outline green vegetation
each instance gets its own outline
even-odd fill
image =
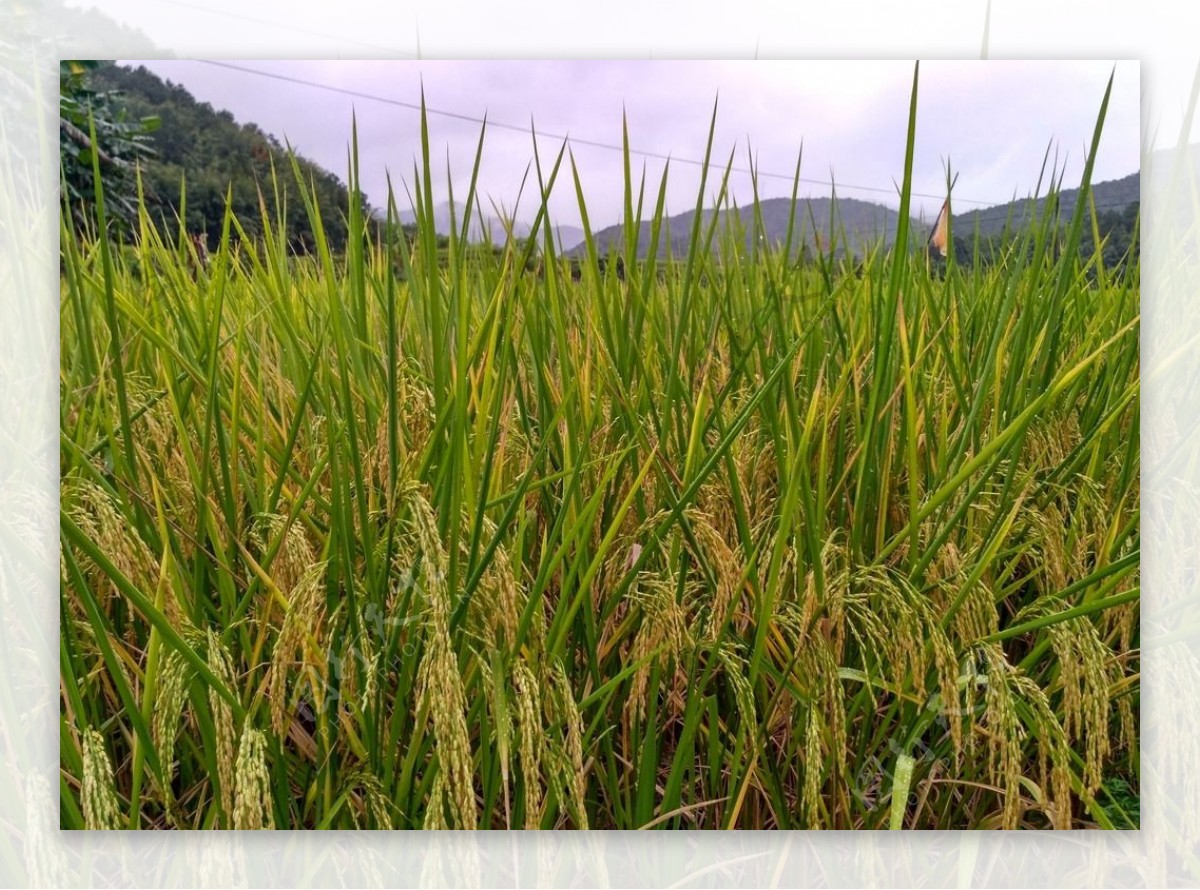
[[[253,124],[238,125],[227,111],[215,111],[209,103],[197,102],[183,86],[166,83],[143,66],[132,69],[109,63],[93,64],[89,76],[95,90],[120,97],[125,114],[133,119],[150,117],[161,123],[147,139],[152,154],[141,159],[140,168],[150,219],[168,241],[175,240],[181,218],[188,233],[204,235],[210,248],[220,241],[227,196],[247,236],[260,239],[261,193],[269,194],[273,180],[280,191],[275,218],[283,227],[292,251],[314,252],[318,243],[296,181],[292,176],[273,178],[273,167],[289,167],[288,152],[276,139]],[[303,187],[321,211],[325,239],[330,249],[341,254],[347,247],[349,191],[337,176],[302,158],[297,158]],[[361,212],[370,213],[366,201],[361,199]]]
[[[423,168],[415,189],[416,237],[388,244],[366,228],[352,156],[344,254],[326,238],[327,214],[298,164],[290,171],[316,240],[313,254],[291,256],[287,225],[267,204],[251,219],[229,207],[209,268],[192,268],[142,206],[133,254],[64,225],[61,330],[61,819],[63,827],[306,828],[857,828],[1122,827],[1138,817],[1139,378],[1137,258],[1111,271],[1101,249],[1080,260],[1078,246],[1091,217],[1085,191],[1067,228],[1040,217],[996,263],[935,269],[924,255],[875,245],[852,275],[821,252],[797,266],[789,246],[747,249],[742,233],[695,213],[684,259],[658,262],[664,188],[626,178],[623,263],[602,262],[590,233],[578,274],[554,253],[544,195],[573,187],[586,227],[587,209],[569,152],[538,160],[529,186],[539,193],[540,274],[527,271],[534,242],[468,252],[456,234],[439,254],[425,120]],[[915,75],[897,241],[907,245],[917,86]],[[697,195],[726,194],[727,171],[710,167]],[[272,199],[284,190],[282,171],[263,190]]]
[[[1081,238],[1081,251],[1087,257],[1095,253],[1098,236],[1104,266],[1110,269],[1118,269],[1130,259],[1136,260],[1139,256],[1139,217],[1140,204],[1136,202],[1120,210],[1105,210],[1097,214],[1094,227],[1085,228]]]
[[[960,265],[1002,262],[1016,249],[1032,250],[1034,244],[1024,237],[1025,229],[1039,222],[1028,217],[1028,208],[1009,204],[991,216],[987,225],[970,213],[956,219],[955,256]],[[1100,244],[1101,266],[1111,274],[1123,273],[1127,266],[1138,261],[1140,256],[1139,236],[1140,204],[1136,199],[1115,209],[1102,209],[1098,201],[1089,208],[1078,244],[1080,258],[1086,266]],[[1059,201],[1056,195],[1040,209],[1043,225],[1056,218],[1058,227],[1066,229],[1074,217],[1067,209],[1074,201]],[[1097,266],[1091,266],[1086,269],[1088,275],[1094,274]]]
[[[107,210],[110,217],[126,223],[135,218],[137,198],[137,165],[153,156],[149,138],[161,122],[151,115],[132,120],[120,92],[95,88],[89,81],[100,63],[93,61],[64,60],[60,62],[60,100],[59,104],[60,164],[64,197],[75,226],[95,226],[92,201],[94,196],[93,155],[105,180],[108,194]]]
[[[1016,199],[1006,204],[961,212],[956,215],[960,233],[972,233],[977,229],[983,236],[998,236],[1008,229],[1021,228],[1048,213],[1048,196],[1033,199]],[[1132,206],[1135,212],[1140,201],[1141,173],[1135,172],[1119,179],[1106,181],[1089,186],[1088,199],[1102,216],[1106,213],[1126,214]],[[1061,222],[1070,221],[1079,196],[1078,188],[1054,188],[1054,199]]]

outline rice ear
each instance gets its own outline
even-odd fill
[[[176,650],[171,650],[164,660],[160,670],[151,727],[151,735],[164,775],[162,779],[154,782],[159,800],[169,808],[173,800],[171,784],[175,771],[175,743],[179,731],[188,687],[193,677],[193,669],[184,657]]]
[[[559,704],[560,717],[565,724],[565,748],[567,759],[563,766],[566,773],[566,786],[570,793],[570,803],[575,821],[575,828],[587,829],[589,825],[586,806],[586,793],[587,781],[585,772],[582,739],[584,730],[583,721],[568,676],[561,664],[556,664],[551,673],[551,677]]]
[[[519,748],[523,779],[526,829],[535,829],[539,827],[542,807],[540,766],[543,752],[541,710],[538,682],[523,661],[517,661],[513,668],[513,678],[516,695]]]
[[[111,763],[106,752],[103,739],[96,730],[89,728],[83,732],[83,774],[81,796],[85,827],[90,830],[117,830],[121,829],[120,808],[115,788],[115,781]]]
[[[404,485],[405,500],[411,512],[416,541],[423,556],[425,592],[429,613],[425,629],[425,652],[420,666],[418,685],[420,696],[432,719],[443,789],[455,818],[456,827],[474,829],[477,825],[477,807],[474,788],[471,743],[466,718],[466,699],[457,659],[450,635],[451,600],[446,584],[447,560],[433,510],[416,483],[409,482]]]
[[[261,731],[247,727],[243,732],[235,767],[235,799],[233,811],[233,821],[235,829],[244,830],[274,829],[275,825],[269,773],[266,764],[266,739]]]
[[[285,735],[290,721],[288,676],[297,663],[297,653],[301,665],[312,665],[324,674],[324,659],[308,641],[318,633],[325,616],[325,590],[326,562],[310,564],[290,592],[290,600],[272,654],[268,683],[272,733],[281,737]],[[316,703],[320,706],[323,696],[318,696]]]
[[[213,690],[209,690],[209,706],[216,732],[216,758],[218,769],[218,782],[221,807],[226,819],[231,820],[234,806],[235,764],[234,740],[236,731],[232,709],[228,702]],[[231,659],[216,633],[210,628],[207,632],[207,658],[209,667],[228,689],[236,689]]]

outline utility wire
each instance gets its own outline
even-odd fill
[[[284,82],[412,110],[420,112],[422,104],[282,74],[217,60],[198,60],[203,64]],[[623,146],[571,135],[543,132],[537,133],[533,128],[475,116],[470,114],[426,106],[425,110],[428,114],[503,130],[536,135],[586,147],[623,152]],[[1016,199],[1012,201],[988,201],[966,198],[955,195],[952,200],[959,203],[974,204],[984,208],[1005,204],[1005,209],[993,215],[976,215],[969,223],[982,222],[1006,218],[1011,211],[1014,217],[1021,218],[1022,210],[1008,210],[1008,204],[1025,204],[1031,201],[1043,201],[1045,197]],[[887,194],[894,194],[895,190],[881,187],[817,179],[800,176],[800,182],[837,188]],[[631,148],[629,153],[652,159],[703,167],[705,162],[696,159]],[[733,166],[729,169],[733,172],[794,182],[798,179],[795,175]],[[1096,209],[1129,205],[1129,201],[1096,202]],[[914,196],[939,200],[945,199],[943,195],[918,192],[911,192]]]
[[[287,75],[220,61],[200,60],[204,64],[376,102],[417,111],[421,111],[421,104]],[[425,106],[425,111],[429,114],[499,129],[508,130],[528,135],[534,132],[532,128],[458,112]],[[535,133],[543,137],[599,149],[623,152],[623,147],[612,143],[564,134],[544,132]],[[808,184],[893,195],[896,189],[811,178],[800,176],[799,181]],[[630,148],[629,153],[652,159],[703,167],[704,161],[692,158]],[[795,175],[733,166],[730,171],[793,182],[797,179]],[[955,201],[987,207],[1007,202],[978,200],[955,196]],[[913,192],[914,196],[943,201],[945,195]]]

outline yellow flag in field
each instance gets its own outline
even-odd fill
[[[946,257],[948,252],[948,234],[950,207],[950,202],[948,197],[943,204],[932,233],[929,242],[938,252],[942,257]]]

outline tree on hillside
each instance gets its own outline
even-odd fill
[[[109,88],[122,90],[132,115],[152,115],[161,119],[162,126],[150,137],[154,155],[143,164],[143,180],[152,215],[167,233],[174,233],[180,214],[188,232],[203,233],[211,246],[219,240],[227,193],[231,191],[232,210],[245,230],[252,237],[262,234],[261,197],[274,221],[282,221],[291,247],[299,252],[313,250],[317,240],[285,146],[253,123],[238,124],[228,111],[214,109],[209,103],[197,101],[183,86],[163,80],[143,66],[127,68],[108,63],[97,70],[97,80]],[[306,189],[313,195],[330,248],[338,253],[347,247],[349,190],[337,176],[302,157],[295,158]],[[370,206],[362,200],[364,218],[370,217]]]
[[[60,63],[60,168],[65,199],[75,224],[81,226],[93,223],[95,195],[94,171],[97,166],[101,175],[107,216],[120,223],[128,224],[136,216],[136,165],[154,156],[149,137],[160,124],[154,116],[134,118],[129,115],[119,90],[95,88],[91,77],[100,63],[92,61],[65,60]]]
[[[1122,269],[1125,262],[1136,261],[1139,255],[1138,230],[1139,202],[1134,202],[1119,210],[1114,209],[1099,211],[1096,217],[1097,228],[1100,234],[1102,244],[1101,257],[1105,268],[1111,271]],[[1085,224],[1081,239],[1081,254],[1085,257],[1091,257],[1095,251],[1095,242],[1091,224]]]

